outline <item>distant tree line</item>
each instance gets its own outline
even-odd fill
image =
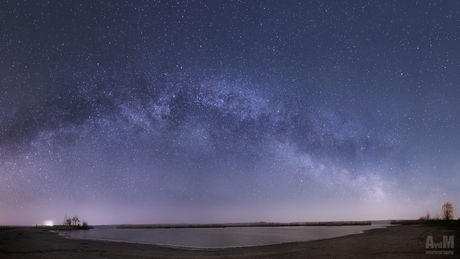
[[[433,217],[431,217],[429,212],[428,210],[426,216],[422,217],[420,217],[420,220],[454,220],[455,218],[454,213],[454,209],[453,205],[449,202],[446,202],[446,203],[442,205],[442,214],[435,214],[435,216]]]

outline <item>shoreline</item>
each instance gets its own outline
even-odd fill
[[[244,223],[235,223],[213,224],[157,224],[135,225],[119,225],[115,228],[120,229],[160,229],[183,228],[219,228],[242,227],[283,227],[306,226],[353,226],[372,225],[371,221],[326,221],[324,222],[294,222],[290,223],[268,222]]]
[[[123,243],[132,244],[149,245],[178,250],[191,251],[215,251],[231,249],[246,248],[251,248],[268,246],[289,244],[294,243],[303,243],[317,241],[327,240],[340,238],[357,235],[361,235],[368,232],[378,229],[384,229],[388,227],[394,227],[392,226],[384,226],[386,227],[381,227],[364,230],[360,231],[360,233],[355,233],[347,234],[342,236],[325,238],[315,239],[304,241],[294,241],[278,243],[273,243],[258,245],[229,246],[221,247],[200,247],[186,246],[174,245],[155,243],[146,243],[130,241],[110,239],[84,238],[80,238],[71,236],[61,235],[58,234],[59,237],[67,239],[76,240],[86,240],[106,242]]]
[[[354,225],[330,226],[263,226],[254,227],[250,226],[241,227],[219,228],[214,228],[214,230],[207,230],[210,228],[196,228],[191,232],[185,228],[157,229],[157,232],[153,229],[135,228],[126,230],[120,229],[114,225],[109,228],[105,226],[105,232],[96,226],[96,232],[94,234],[77,231],[59,231],[58,233],[66,238],[81,239],[86,239],[145,244],[151,244],[169,248],[173,248],[191,250],[211,250],[262,246],[298,242],[305,242],[361,234],[371,229],[388,227],[390,224],[375,224],[363,226]],[[185,239],[181,238],[182,234],[188,237]],[[237,230],[237,228],[242,228],[242,230]]]
[[[445,258],[438,255],[425,254],[429,250],[425,248],[427,236],[432,236],[436,240],[441,240],[444,235],[455,235],[460,233],[458,228],[452,229],[434,226],[418,225],[400,225],[366,230],[361,234],[354,234],[335,238],[307,241],[258,246],[227,248],[197,249],[188,249],[145,244],[98,240],[65,238],[46,229],[34,228],[13,228],[0,230],[0,258],[75,258],[79,257],[94,258],[106,257],[111,258],[130,258],[134,257],[145,258],[276,258],[303,258],[307,257],[320,258],[352,257],[359,258],[419,258],[423,256],[430,258]],[[455,241],[454,255],[458,253],[460,245],[460,236]]]

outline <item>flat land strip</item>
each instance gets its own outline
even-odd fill
[[[275,227],[298,226],[341,226],[364,225],[371,225],[371,221],[330,221],[328,222],[303,222],[285,223],[269,222],[247,223],[212,224],[162,224],[140,225],[122,225],[116,227],[119,229],[157,229],[180,228],[216,228],[239,227]]]

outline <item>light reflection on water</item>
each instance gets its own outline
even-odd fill
[[[355,234],[359,234],[366,230],[390,226],[387,222],[372,223],[370,226],[328,226],[262,227],[238,227],[216,228],[187,228],[165,229],[116,229],[116,225],[94,226],[94,229],[88,230],[59,231],[59,234],[66,237],[88,239],[108,240],[148,244],[154,244],[167,246],[197,248],[215,248],[249,246],[275,244],[291,242],[306,241],[331,238]]]

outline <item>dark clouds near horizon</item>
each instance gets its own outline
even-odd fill
[[[43,207],[78,202],[118,206],[134,203],[152,204],[154,208],[184,204],[191,207],[202,207],[226,204],[276,204],[294,201],[309,203],[325,200],[339,203],[344,199],[396,205],[421,199],[458,202],[459,139],[460,111],[459,107],[460,27],[459,3],[452,1],[307,1],[71,1],[3,1],[1,10],[0,67],[0,207],[5,211],[26,207],[30,211],[40,211]],[[426,205],[416,208],[425,212]],[[184,208],[183,213],[195,213]],[[7,213],[7,220],[15,216]]]

